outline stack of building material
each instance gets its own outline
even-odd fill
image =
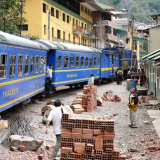
[[[85,85],[84,87],[83,94],[84,94],[82,98],[82,106],[84,110],[84,111],[89,112],[90,112],[97,108],[97,86],[95,85]]]
[[[62,130],[61,149],[61,160],[75,160],[73,159],[86,160],[90,159],[93,160],[98,160],[102,159],[107,160],[125,160],[127,156],[124,156],[120,155],[120,152],[114,149],[114,140],[115,136],[114,125],[114,121],[110,121],[87,119],[79,119],[69,118],[69,114],[63,114],[62,126],[63,126]]]

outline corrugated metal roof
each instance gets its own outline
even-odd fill
[[[155,51],[150,53],[147,55],[141,58],[141,61],[143,61],[147,59],[145,58],[149,58],[148,57],[153,55],[159,52],[160,52],[160,49],[159,49]]]
[[[29,40],[24,38],[13,35],[0,31],[0,42],[2,42],[15,45],[26,47],[40,49],[47,50],[47,48],[43,45],[34,41]]]

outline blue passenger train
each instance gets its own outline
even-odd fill
[[[100,50],[90,47],[79,45],[70,44],[59,42],[54,42],[42,40],[33,41],[12,35],[0,31],[0,90],[1,88],[0,97],[0,112],[1,112],[38,94],[45,90],[45,82],[46,76],[45,74],[46,68],[49,64],[53,64],[53,75],[52,86],[55,88],[62,85],[66,85],[71,87],[81,85],[81,86],[87,83],[91,73],[93,75],[97,84],[105,79],[110,79],[115,78],[115,73],[118,68],[123,65],[125,61],[129,62],[128,65],[130,64],[128,56],[129,56],[129,51],[124,50],[120,50],[116,48]]]

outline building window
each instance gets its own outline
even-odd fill
[[[43,70],[43,68],[44,60],[42,55],[40,58],[40,72],[44,71]]]
[[[60,39],[61,39],[61,35],[60,30],[57,30],[57,38]]]
[[[22,72],[23,62],[23,55],[19,55],[18,58],[18,67],[17,74],[18,76],[22,76]]]
[[[93,59],[94,58],[90,57],[90,67],[92,67],[92,63]]]
[[[65,23],[65,14],[63,12],[63,20]]]
[[[46,70],[47,58],[48,57],[44,56],[44,72],[46,72]]]
[[[118,30],[114,28],[113,29],[113,35],[116,36],[117,36],[118,32]]]
[[[126,38],[126,44],[129,44],[130,39],[128,38]]]
[[[96,57],[94,57],[94,67],[96,67]]]
[[[58,55],[57,60],[57,69],[60,68],[62,68],[62,56],[60,55]]]
[[[69,56],[64,56],[64,68],[68,68],[68,59],[69,61],[68,57]]]
[[[54,16],[54,9],[55,8],[51,7],[51,16]]]
[[[52,39],[54,36],[54,28],[52,28]]]
[[[87,24],[85,24],[85,29],[87,29]]]
[[[70,34],[69,32],[68,37],[69,43],[70,41]]]
[[[44,35],[46,35],[46,25],[44,25]]]
[[[25,24],[21,25],[21,30],[24,31],[28,31],[28,24]]]
[[[81,11],[84,12],[84,7],[85,6],[81,5]]]
[[[0,59],[0,78],[6,78],[7,62],[7,55],[5,54],[1,54]]]
[[[36,64],[35,73],[38,73],[38,68],[39,70],[38,66],[39,68],[39,56],[36,56]]]
[[[84,57],[81,57],[81,67],[84,67]]]
[[[65,31],[63,31],[63,40],[65,40]]]
[[[45,3],[43,3],[43,12],[46,13],[46,10],[47,8]]]
[[[67,23],[69,23],[70,22],[70,18],[67,14]]]
[[[16,55],[11,55],[10,60],[10,77],[16,76],[15,75],[15,71],[16,59]]]
[[[85,60],[85,67],[88,67],[88,57],[86,57]]]
[[[74,66],[74,57],[72,55],[70,58],[70,68],[73,68]]]
[[[34,56],[31,57],[30,69],[30,73],[33,73],[34,71]]]
[[[78,25],[78,20],[76,20],[76,25]]]
[[[75,19],[73,17],[73,26],[75,23]]]
[[[79,57],[77,55],[76,60],[76,68],[80,67],[79,66]]]
[[[85,12],[87,15],[87,11],[88,13],[86,6],[85,8]]]
[[[83,21],[81,24],[81,25],[83,29]]]
[[[111,27],[109,26],[105,26],[105,33],[107,33],[111,34]]]
[[[24,74],[28,74],[29,72],[29,56],[27,55],[25,55],[25,65]]]
[[[59,18],[59,12],[60,11],[56,10],[56,18],[60,19]]]

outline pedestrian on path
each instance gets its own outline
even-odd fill
[[[62,105],[61,101],[57,99],[54,103],[55,109],[51,110],[48,117],[46,125],[46,129],[45,133],[47,134],[49,133],[48,128],[51,121],[52,121],[53,125],[53,129],[56,136],[56,143],[53,153],[53,160],[58,158],[57,155],[58,152],[60,148],[61,135],[62,119],[63,114],[65,111],[62,106]]]
[[[50,64],[48,69],[47,67],[46,76],[47,77],[46,80],[48,87],[48,93],[53,93],[52,88],[52,71],[53,65],[51,64]]]
[[[136,88],[132,88],[131,90],[131,94],[129,96],[129,104],[128,104],[130,111],[130,123],[132,124],[128,125],[132,128],[138,128],[137,125],[137,115],[138,101],[138,96],[136,92]]]
[[[94,78],[93,74],[91,74],[89,80],[88,81],[88,85],[94,85]]]
[[[120,84],[121,86],[123,79],[123,72],[121,68],[119,68],[119,70],[117,72],[117,84],[119,85]]]

